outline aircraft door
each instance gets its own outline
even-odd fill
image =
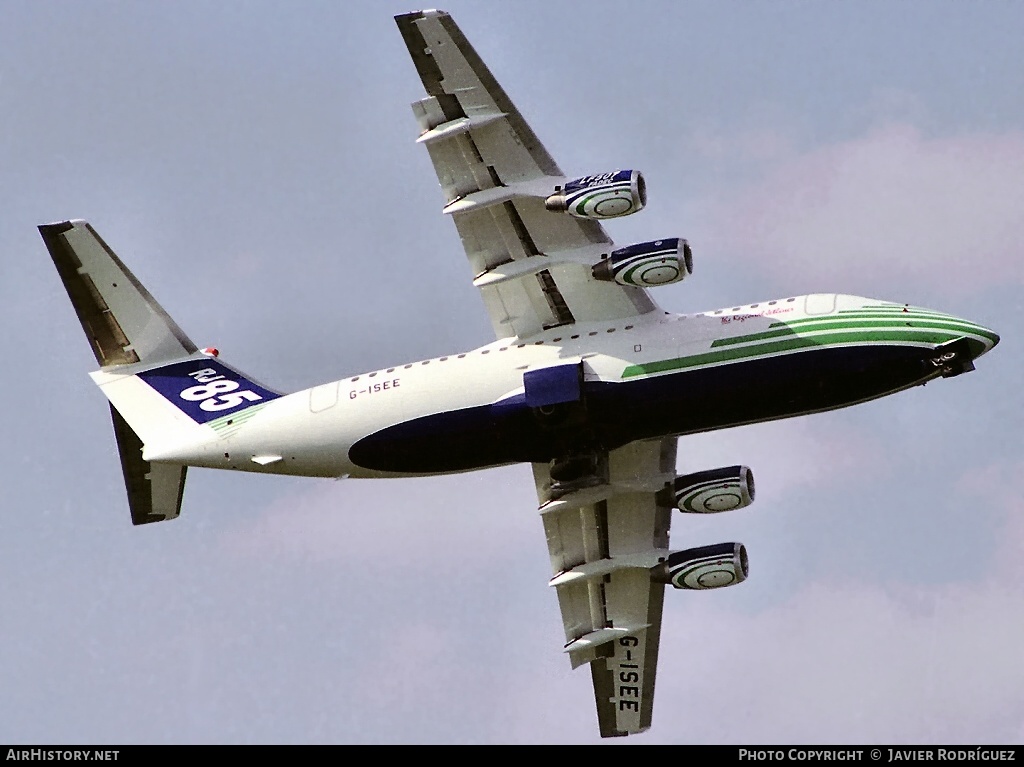
[[[338,396],[339,382],[334,382],[314,387],[310,391],[309,409],[313,413],[319,413],[334,407],[338,401]]]
[[[836,294],[810,294],[805,297],[805,313],[810,316],[823,315],[831,314],[835,311],[836,305]]]

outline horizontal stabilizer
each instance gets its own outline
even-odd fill
[[[186,474],[185,465],[152,463],[141,458],[142,442],[112,405],[111,413],[125,481],[133,525],[139,525],[176,518],[180,512]]]
[[[98,363],[103,367],[103,376],[125,382],[119,386],[102,386],[111,403],[111,415],[134,525],[175,518],[179,515],[187,468],[177,464],[155,464],[142,459],[143,439],[156,435],[165,438],[184,429],[164,404],[139,395],[138,386],[132,387],[134,369],[187,358],[199,350],[88,223],[77,220],[41,225],[39,231],[55,265]]]

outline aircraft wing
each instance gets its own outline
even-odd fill
[[[426,145],[446,199],[444,213],[452,215],[497,337],[528,336],[547,328],[579,322],[620,319],[644,314],[657,308],[645,290],[593,279],[590,266],[612,250],[612,242],[599,223],[545,210],[544,199],[567,179],[450,16],[443,11],[420,11],[395,17],[428,96],[412,105],[422,131],[417,141]]]
[[[645,730],[651,725],[656,670],[665,585],[652,581],[650,569],[667,557],[673,495],[667,489],[675,476],[676,437],[652,441],[632,443],[606,454],[608,483],[578,491],[558,500],[545,502],[551,482],[547,463],[534,464],[534,473],[554,576],[550,583],[557,591],[566,637],[565,649],[574,668],[590,662],[600,731],[603,737],[627,735]]]

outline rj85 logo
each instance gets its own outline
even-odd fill
[[[229,379],[212,368],[206,368],[186,374],[199,384],[185,389],[178,394],[181,399],[192,402],[198,402],[201,409],[208,412],[216,412],[235,408],[247,401],[252,402],[261,401],[263,397],[250,390],[238,390],[241,384],[239,381]]]

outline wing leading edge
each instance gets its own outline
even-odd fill
[[[594,279],[592,268],[614,245],[599,223],[545,210],[544,198],[568,180],[450,16],[442,11],[423,11],[397,16],[396,21],[428,96],[412,105],[420,127],[418,142],[426,146],[445,197],[444,213],[453,218],[497,338],[529,336],[554,326],[635,317],[658,309],[645,290]],[[645,731],[651,722],[664,586],[652,581],[650,569],[667,556],[671,501],[665,490],[675,475],[676,439],[630,444],[601,457],[605,483],[552,501],[549,465],[534,464],[538,495],[566,637],[565,649],[574,668],[590,663],[600,729],[605,738]]]
[[[422,132],[418,140],[427,147],[446,200],[444,211],[454,220],[497,337],[526,337],[547,328],[579,322],[620,319],[644,314],[658,308],[643,289],[594,280],[590,266],[611,250],[612,242],[599,223],[546,211],[543,199],[567,179],[450,16],[442,11],[421,11],[395,17],[428,96],[412,105]]]
[[[665,586],[652,580],[650,570],[667,556],[672,503],[666,490],[675,475],[676,438],[655,441],[633,443],[606,454],[607,483],[548,502],[551,481],[547,464],[534,464],[535,478],[554,576],[550,583],[557,591],[566,637],[565,650],[574,668],[590,662],[600,731],[603,737],[630,735],[650,728]]]

